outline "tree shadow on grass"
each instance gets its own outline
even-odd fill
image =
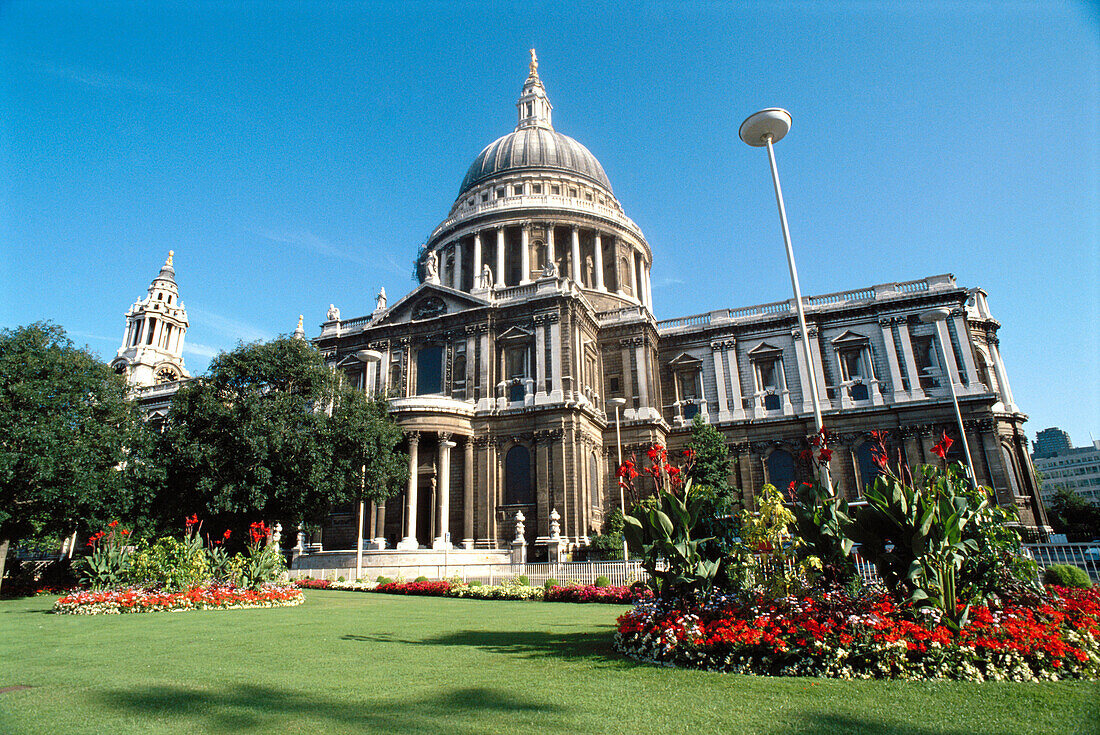
[[[412,645],[470,647],[489,652],[521,658],[535,658],[546,657],[587,659],[595,663],[634,663],[614,651],[610,634],[568,633],[541,631],[509,631],[465,630],[419,640],[402,639],[386,634],[367,635],[349,634],[341,636],[341,640],[380,643],[398,643]]]
[[[836,735],[840,733],[855,735],[973,735],[974,729],[962,727],[951,729],[924,726],[879,720],[871,717],[866,718],[832,713],[816,713],[809,716],[804,728],[790,730],[791,735]],[[1093,732],[1090,730],[1073,730],[1067,729],[1066,732]]]
[[[110,707],[150,716],[170,716],[181,725],[198,726],[209,732],[232,732],[287,724],[283,718],[317,720],[340,730],[432,733],[482,733],[486,731],[486,718],[494,715],[538,717],[539,729],[570,729],[562,719],[565,709],[555,704],[522,699],[507,691],[487,688],[463,688],[420,699],[397,697],[393,699],[335,699],[316,694],[244,684],[227,687],[218,691],[205,691],[169,686],[107,692],[102,695],[103,702]]]

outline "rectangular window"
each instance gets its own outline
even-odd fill
[[[560,195],[561,189],[559,185],[552,185],[551,188],[551,194],[556,195]]]
[[[523,184],[516,184],[513,188],[513,193],[518,196],[523,194]]]
[[[497,198],[504,198],[506,195],[506,189],[503,187],[501,187],[497,189]]]
[[[541,194],[542,192],[542,188],[541,184],[533,184],[532,187],[532,193],[535,194]]]
[[[489,198],[489,193],[490,192],[486,191],[481,193],[481,201],[483,202],[487,202]]]
[[[931,335],[915,336],[911,339],[917,371],[918,371],[921,388],[926,389],[939,386],[940,382],[938,374],[939,370],[934,343]]]
[[[570,188],[569,193],[570,191],[570,196],[574,198],[578,196],[578,190],[575,188]]]

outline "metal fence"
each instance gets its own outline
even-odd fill
[[[464,581],[476,580],[488,584],[496,584],[503,581],[512,580],[521,575],[526,576],[532,586],[542,586],[547,580],[552,579],[563,585],[570,583],[585,584],[594,584],[599,577],[606,577],[614,586],[627,586],[636,581],[645,581],[649,576],[638,561],[602,561],[600,562],[519,563],[496,565],[484,565],[477,569],[475,573],[466,573],[462,567],[455,567],[455,574]]]
[[[1045,568],[1054,564],[1070,565],[1079,567],[1087,573],[1093,582],[1100,582],[1100,545],[1093,543],[1065,543],[1063,544],[1029,544],[1025,546],[1039,566]]]

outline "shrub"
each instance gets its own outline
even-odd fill
[[[429,577],[425,576],[422,575],[415,578],[414,582],[424,582],[429,581]]]
[[[393,580],[383,575],[379,575],[376,579],[376,581],[379,585],[388,584],[392,584]]]
[[[1055,564],[1046,568],[1043,575],[1043,581],[1047,584],[1070,588],[1088,589],[1093,585],[1086,571],[1074,565]]]
[[[342,576],[338,576],[337,580],[338,582],[342,582],[346,581],[344,576],[340,575]]]
[[[478,580],[470,580],[468,583],[468,587],[478,587],[482,586],[482,582]]]
[[[528,575],[519,575],[514,578],[513,582],[517,585],[524,586],[530,586],[530,581]]]
[[[481,599],[514,600],[542,600],[545,592],[542,588],[505,583],[498,585],[469,585],[453,587],[445,595],[452,597],[457,597]]]
[[[133,562],[126,581],[133,586],[168,591],[181,591],[202,585],[209,578],[210,570],[205,551],[197,534],[189,534],[183,541],[173,537],[164,537],[151,542],[143,542],[134,555]]]
[[[558,584],[557,580],[553,578],[548,578],[544,584],[544,589],[548,591],[553,587],[557,586]]]
[[[601,575],[597,577],[593,585],[598,588],[602,588],[609,587],[611,583],[610,579],[606,576]]]

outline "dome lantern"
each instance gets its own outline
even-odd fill
[[[529,73],[517,104],[518,114],[518,123],[515,131],[525,128],[536,127],[552,130],[551,117],[552,106],[548,99],[545,88],[538,75],[538,62],[535,49],[530,49],[531,59],[529,67]]]

